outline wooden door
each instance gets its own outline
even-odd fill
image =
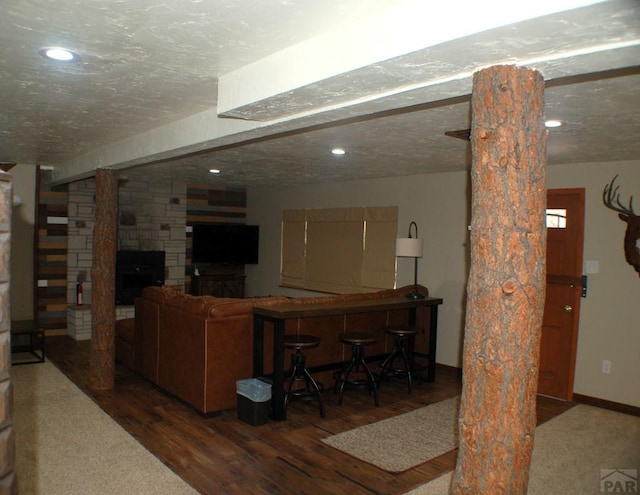
[[[581,283],[583,260],[584,214],[584,189],[560,189],[547,191],[547,277],[546,296],[542,332],[538,393],[566,400],[572,400],[579,322],[580,303],[582,288]]]

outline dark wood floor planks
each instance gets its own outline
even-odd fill
[[[335,397],[330,391],[325,394],[326,418],[319,418],[317,406],[309,402],[291,403],[286,422],[271,422],[256,428],[237,420],[235,410],[225,411],[214,417],[204,418],[188,406],[117,363],[114,391],[92,392],[88,386],[89,343],[75,341],[68,337],[47,337],[48,358],[120,425],[189,484],[202,494],[267,494],[316,495],[401,494],[454,468],[456,456],[455,450],[402,473],[390,473],[334,449],[321,442],[322,438],[452,397],[460,393],[462,382],[455,371],[445,367],[439,368],[435,383],[415,383],[412,395],[408,394],[404,383],[384,383],[380,392],[381,407],[375,408],[371,397],[364,391],[346,391],[342,407],[337,406]],[[572,404],[541,397],[538,401],[538,419],[540,424],[568,409]]]

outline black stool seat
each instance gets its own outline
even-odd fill
[[[357,332],[344,334],[341,338],[341,342],[352,345],[366,345],[371,344],[376,342],[376,338],[371,334],[367,333]]]
[[[296,351],[291,357],[291,368],[287,375],[289,379],[287,390],[284,395],[284,409],[283,418],[286,419],[287,405],[293,400],[308,400],[317,399],[319,404],[320,416],[325,417],[324,407],[321,394],[323,390],[323,386],[314,379],[306,367],[306,358],[302,350],[317,348],[321,342],[321,338],[311,335],[300,334],[298,335],[285,335],[284,340],[285,348],[292,349]],[[293,388],[294,383],[304,381],[304,386]]]
[[[412,346],[414,339],[418,331],[414,328],[406,326],[399,326],[395,327],[391,326],[385,329],[386,334],[394,336],[394,349],[384,360],[380,365],[380,372],[378,382],[378,387],[384,379],[391,375],[398,376],[406,376],[409,394],[412,390],[412,376],[415,365]],[[396,365],[396,361],[400,362]]]
[[[284,340],[285,348],[294,349],[309,349],[318,347],[320,343],[321,339],[318,337],[310,335],[300,334],[302,335],[285,335]]]
[[[340,341],[345,344],[351,345],[352,349],[352,357],[345,367],[336,374],[336,379],[335,390],[338,394],[338,405],[342,405],[342,399],[345,386],[352,388],[359,388],[366,387],[373,393],[375,406],[379,406],[377,386],[375,379],[364,358],[364,346],[372,344],[376,342],[376,338],[373,334],[360,332],[342,334]],[[362,380],[350,379],[350,376],[353,371],[360,372],[361,367],[365,374],[365,379]]]
[[[389,327],[384,330],[388,334],[400,337],[409,337],[417,335],[417,329],[410,327],[401,326],[397,327]]]

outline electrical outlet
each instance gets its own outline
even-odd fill
[[[602,363],[602,373],[606,374],[610,374],[611,372],[611,361],[607,360],[603,360]]]

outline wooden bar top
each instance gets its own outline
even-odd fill
[[[258,316],[279,319],[300,318],[339,314],[359,313],[369,311],[380,311],[410,308],[425,306],[435,306],[443,303],[443,299],[439,298],[427,297],[423,299],[411,299],[403,297],[391,298],[371,299],[355,301],[340,301],[303,304],[298,303],[284,304],[274,306],[262,307],[258,305],[253,308],[253,313]]]

